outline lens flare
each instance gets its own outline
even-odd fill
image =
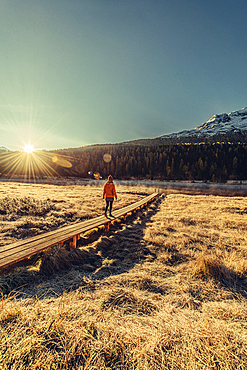
[[[60,177],[60,170],[58,166],[60,166],[68,169],[72,167],[70,161],[64,158],[60,155],[54,155],[54,153],[44,151],[24,152],[20,152],[2,151],[0,154],[0,172],[3,177],[11,178],[17,176],[26,180],[30,180],[34,181],[38,178],[47,177]]]
[[[58,157],[56,156],[55,155],[52,159],[52,160],[55,164],[58,160]]]
[[[61,157],[55,156],[53,156],[52,159],[53,163],[55,163],[60,166],[66,168],[71,168],[72,166],[72,164],[67,160]]]
[[[94,178],[97,180],[102,179],[102,178],[99,173],[94,173]]]
[[[109,163],[110,162],[112,158],[111,155],[106,153],[106,154],[103,155],[103,160],[107,163]]]

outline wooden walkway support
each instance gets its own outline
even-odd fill
[[[1,247],[0,248],[0,269],[4,268],[40,252],[50,247],[60,243],[61,246],[64,241],[70,240],[70,248],[76,248],[76,244],[79,239],[81,234],[98,227],[103,226],[109,231],[109,226],[115,219],[123,217],[125,219],[128,214],[142,208],[158,196],[158,193],[154,193],[139,201],[123,208],[113,212],[114,219],[109,219],[104,216],[100,216],[89,220],[74,224],[32,237]]]

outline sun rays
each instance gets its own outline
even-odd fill
[[[55,176],[60,177],[59,171],[59,167],[69,168],[73,166],[69,161],[61,156],[53,155],[55,154],[51,152],[41,151],[33,151],[33,146],[29,144],[23,148],[25,150],[22,152],[6,152],[0,153],[0,173],[9,178],[19,176],[27,180],[35,180],[41,177],[53,177]]]
[[[68,169],[72,167],[71,159],[57,153],[40,149],[53,141],[55,135],[57,137],[56,129],[57,121],[52,125],[39,124],[44,118],[44,106],[37,104],[33,104],[32,100],[25,105],[15,107],[10,105],[5,108],[4,112],[0,111],[0,116],[5,125],[9,140],[9,148],[13,147],[14,142],[19,151],[0,150],[0,176],[7,178],[20,177],[25,180],[30,180],[34,181],[39,178],[46,177],[58,177],[70,174]]]

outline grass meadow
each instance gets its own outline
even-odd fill
[[[184,369],[188,370],[205,369],[247,369],[247,197],[230,197],[202,195],[167,194],[123,221],[116,220],[107,233],[102,230],[88,232],[81,238],[78,248],[71,251],[66,246],[59,248],[55,246],[26,263],[25,261],[9,271],[4,271],[0,277],[0,288],[2,294],[0,316],[0,369],[127,369],[132,370]],[[102,186],[65,186],[34,184],[0,183],[0,247],[19,239],[103,214]],[[142,187],[117,186],[119,200],[113,204],[115,209],[139,200],[151,191]]]

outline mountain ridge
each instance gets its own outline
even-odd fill
[[[163,135],[159,138],[163,140],[176,139],[192,139],[193,141],[196,139],[202,139],[208,141],[212,141],[213,138],[220,139],[220,135],[224,139],[228,138],[227,141],[246,140],[247,134],[247,107],[242,108],[242,109],[228,113],[216,114],[212,116],[209,120],[201,124],[195,128],[190,130],[185,130],[175,133]]]
[[[90,151],[100,147],[123,146],[128,146],[135,145],[133,146],[166,145],[182,144],[211,143],[221,142],[230,143],[247,143],[247,106],[239,110],[228,113],[215,114],[207,121],[190,130],[183,130],[176,133],[167,134],[152,138],[143,138],[115,143],[95,144],[87,145],[75,148],[67,148],[51,150],[47,152],[62,152],[70,150],[78,151],[83,150]],[[0,152],[10,152],[5,146],[0,147]]]

